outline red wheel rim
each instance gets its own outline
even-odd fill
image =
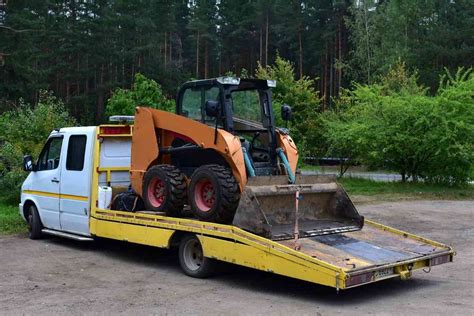
[[[216,194],[215,189],[211,181],[207,179],[201,179],[196,185],[194,191],[194,197],[196,205],[200,210],[206,212],[210,210],[214,204],[216,199]]]
[[[158,178],[153,178],[150,182],[148,186],[147,193],[148,199],[150,203],[153,207],[159,207],[164,203],[166,195],[166,191],[165,184],[162,180]]]

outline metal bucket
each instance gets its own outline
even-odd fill
[[[295,238],[300,238],[358,230],[363,227],[363,217],[359,215],[353,204],[344,189],[338,184],[334,176],[297,176],[295,184],[288,184],[287,176],[258,176],[249,178],[247,185],[241,195],[240,201],[233,221],[233,225],[261,236],[275,240],[281,240]]]

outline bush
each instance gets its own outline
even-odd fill
[[[76,125],[75,120],[70,117],[63,103],[47,91],[41,91],[38,104],[34,107],[21,101],[19,106],[15,109],[4,113],[0,116],[0,188],[4,197],[11,201],[18,200],[20,190],[20,186],[27,174],[22,169],[22,163],[24,154],[30,154],[34,157],[38,156],[44,144],[46,139],[53,129],[68,126],[72,126]]]
[[[284,104],[292,105],[293,117],[291,121],[291,134],[298,146],[301,153],[310,154],[315,154],[320,146],[319,137],[317,126],[319,109],[320,109],[320,98],[314,88],[316,79],[311,79],[306,76],[296,81],[294,67],[290,62],[285,60],[278,55],[274,65],[265,67],[259,66],[256,72],[256,77],[260,79],[272,79],[277,81],[277,86],[272,90],[273,98],[273,105],[277,126],[283,127],[285,124],[281,118],[280,113],[280,108]]]
[[[443,83],[436,96],[428,96],[424,88],[417,85],[415,76],[407,73],[403,64],[399,64],[388,73],[378,84],[366,85],[357,85],[341,99],[338,106],[340,111],[324,115],[322,120],[325,131],[325,137],[330,149],[329,154],[356,159],[373,168],[383,168],[399,172],[404,180],[409,177],[416,181],[419,177],[429,182],[440,182],[452,184],[468,182],[471,177],[474,160],[473,140],[474,136],[474,78],[471,70],[465,71],[460,70],[454,78],[450,76],[443,78]]]
[[[137,73],[135,76],[135,80],[132,89],[123,89],[119,88],[114,91],[112,97],[108,101],[106,107],[106,116],[119,115],[134,115],[136,106],[145,106],[168,111],[174,111],[175,105],[175,101],[167,99],[162,90],[161,86],[154,80],[146,78],[143,74]]]

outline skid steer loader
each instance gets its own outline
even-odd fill
[[[363,217],[359,215],[346,193],[333,177],[296,175],[298,156],[297,147],[286,129],[276,127],[272,103],[271,88],[276,86],[276,81],[223,77],[214,79],[187,82],[178,91],[176,114],[137,106],[132,140],[131,173],[132,188],[142,197],[147,209],[164,212],[170,216],[181,216],[187,204],[195,216],[201,220],[235,225],[246,230],[274,240],[280,240],[358,230],[363,227]],[[282,118],[287,121],[291,118],[291,109],[287,104],[281,107]]]

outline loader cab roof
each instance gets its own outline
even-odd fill
[[[264,90],[276,87],[276,80],[252,79],[246,79],[235,77],[218,77],[216,78],[206,79],[190,81],[183,84],[180,89],[180,92],[185,89],[190,88],[210,87],[215,86],[232,87],[236,87],[240,90],[251,89],[260,89]]]

